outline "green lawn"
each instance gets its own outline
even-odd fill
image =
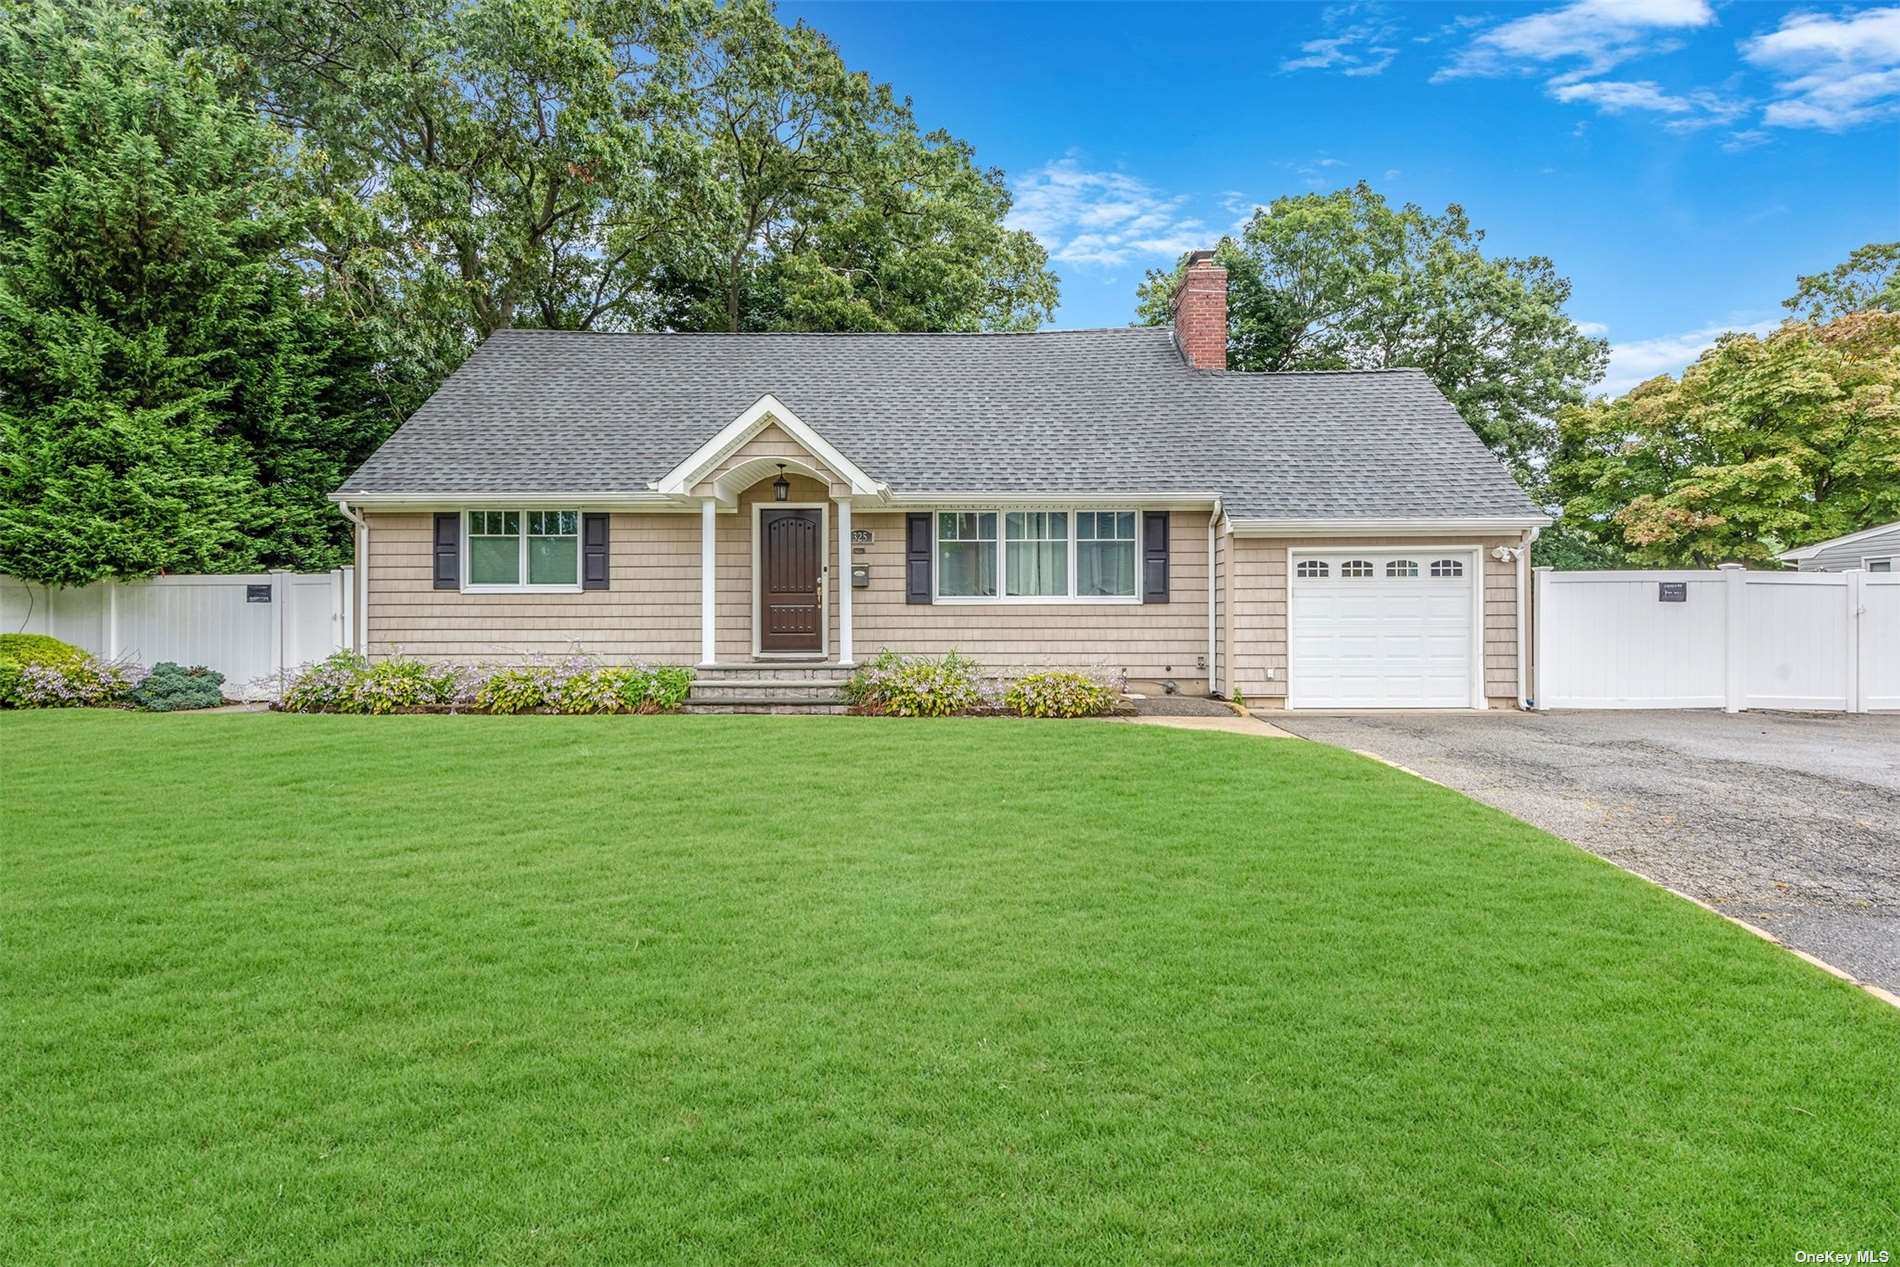
[[[1792,1262],[1795,1250],[1900,1249],[1900,1014],[1689,904],[1459,795],[1319,745],[1096,723],[769,718],[194,717],[72,712],[0,715],[0,1111],[0,1258],[9,1263],[1457,1263]]]

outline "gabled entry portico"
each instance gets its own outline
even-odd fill
[[[718,664],[722,628],[720,545],[722,516],[739,517],[747,536],[750,658],[829,658],[833,595],[837,620],[836,663],[854,663],[851,563],[852,499],[883,500],[889,493],[776,399],[767,394],[655,485],[656,492],[699,500],[701,515],[701,666]],[[728,605],[722,614],[729,623],[737,615]]]

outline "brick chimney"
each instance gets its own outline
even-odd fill
[[[1190,253],[1182,284],[1176,290],[1171,304],[1175,342],[1184,359],[1193,368],[1218,371],[1226,369],[1227,326],[1227,272],[1215,259],[1213,250],[1203,250]]]

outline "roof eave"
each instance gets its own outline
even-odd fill
[[[1471,533],[1485,535],[1520,532],[1549,526],[1553,519],[1542,515],[1517,515],[1513,516],[1432,516],[1321,518],[1231,518],[1230,523],[1232,534],[1240,536],[1307,537],[1366,537],[1405,534]]]

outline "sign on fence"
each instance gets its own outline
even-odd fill
[[[1538,568],[1535,592],[1534,699],[1538,708],[1695,708],[1860,711],[1900,709],[1900,576],[1853,571],[1837,573],[1756,572],[1730,566],[1712,571],[1631,571],[1561,572]]]
[[[225,695],[235,698],[270,698],[279,694],[287,671],[354,645],[354,568],[345,568],[322,574],[296,574],[281,571],[264,574],[163,576],[140,582],[104,582],[68,589],[30,584],[11,577],[0,577],[0,632],[42,633],[60,638],[105,659],[130,658],[147,665],[169,660],[185,665],[203,665],[225,675]]]

